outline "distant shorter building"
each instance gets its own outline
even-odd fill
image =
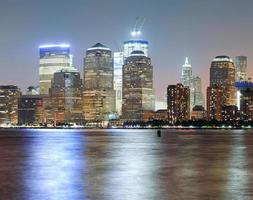
[[[238,82],[242,82],[247,80],[247,57],[245,56],[239,56],[235,57],[235,63],[236,77],[236,81]]]
[[[44,117],[43,100],[43,96],[39,95],[21,95],[18,101],[18,124],[21,125],[38,125],[43,123],[44,121]]]
[[[168,120],[168,114],[167,109],[159,109],[161,110],[157,110],[155,113],[155,120],[169,121]]]
[[[186,87],[181,84],[177,84],[175,85],[169,85],[167,89],[167,94],[168,118],[169,124],[173,125],[174,124],[179,121],[186,121],[190,119],[190,91],[189,87]]]
[[[207,88],[207,100],[206,98],[207,104],[207,114],[208,120],[218,120],[218,121],[222,120],[222,108],[225,106],[226,98],[223,87],[218,85],[214,85]]]
[[[237,106],[233,105],[228,105],[230,106],[224,106],[222,109],[222,121],[235,121],[240,119],[239,112]]]
[[[153,110],[148,111],[145,111],[144,114],[144,120],[143,120],[144,122],[157,120],[167,122],[168,120],[168,114],[167,109],[162,109],[164,110],[151,111]]]
[[[206,120],[207,118],[207,114],[203,106],[199,105],[195,105],[197,106],[194,106],[192,111],[191,114],[191,120],[197,121],[200,120]]]
[[[4,85],[0,86],[0,125],[9,124],[17,124],[18,122],[18,98],[20,97],[21,93],[20,89],[17,86],[13,85]]]
[[[193,107],[196,106],[201,106],[205,108],[204,98],[203,95],[202,90],[202,86],[200,77],[196,76],[193,76],[192,81],[192,88],[191,92],[193,93],[191,97],[194,99],[192,101]]]

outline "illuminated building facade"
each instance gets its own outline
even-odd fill
[[[245,81],[247,80],[247,57],[245,56],[237,56],[236,58],[235,56],[235,61],[236,77],[236,82]]]
[[[206,97],[207,103],[207,114],[208,120],[218,120],[218,121],[222,120],[222,110],[223,106],[225,106],[226,97],[225,94],[224,87],[218,85],[214,85],[207,88],[207,99]]]
[[[199,105],[197,105],[193,107],[191,114],[191,120],[196,120],[194,121],[201,120],[206,120],[206,112],[203,106]]]
[[[183,85],[190,88],[192,87],[192,67],[189,63],[189,61],[188,57],[186,57],[184,65],[182,65],[182,71],[181,80]]]
[[[193,108],[195,106],[201,106],[205,108],[204,98],[203,95],[202,90],[202,86],[200,77],[197,76],[193,76],[192,83],[192,88],[193,88],[191,92],[192,92],[191,98],[194,100],[192,100],[192,104]]]
[[[148,41],[140,39],[133,39],[131,40],[125,41],[124,44],[124,57],[125,59],[129,57],[133,51],[142,51],[147,58],[149,56],[148,52],[148,48],[149,44]]]
[[[0,125],[7,124],[14,124],[14,125],[18,123],[18,98],[20,97],[21,93],[20,89],[17,86],[13,85],[3,85],[1,86],[0,87]]]
[[[236,86],[238,90],[238,104],[237,104],[242,115],[242,119],[245,120],[249,121],[253,121],[253,83],[251,82],[238,82],[237,81]]]
[[[227,105],[229,106],[224,106],[222,109],[222,121],[235,121],[239,119],[240,119],[240,114],[238,110],[237,106],[233,105]]]
[[[86,56],[84,60],[84,91],[83,95],[85,120],[89,122],[97,122],[108,121],[111,117],[116,112],[115,103],[115,91],[113,88],[114,85],[113,80],[113,59],[111,50],[107,47],[100,43],[97,43],[86,51]]]
[[[179,83],[175,85],[169,85],[167,89],[167,102],[168,120],[170,125],[172,125],[179,121],[186,121],[190,119],[190,91],[189,87],[182,85],[184,84]]]
[[[122,68],[124,63],[124,59],[123,52],[115,52],[114,55],[114,74],[114,89],[116,93],[116,110],[119,116],[121,115],[122,111]]]
[[[212,61],[210,69],[210,86],[218,85],[219,86],[224,88],[224,92],[225,98],[224,106],[227,105],[236,105],[236,96],[235,77],[235,67],[233,61],[227,56],[218,56]]]
[[[50,94],[52,110],[54,114],[54,118],[55,123],[67,123],[74,122],[72,123],[82,124],[84,120],[83,118],[82,85],[82,81],[80,77],[80,73],[76,69],[73,68],[69,69],[62,70],[58,72],[54,73],[54,76],[50,90]]]
[[[72,57],[70,54],[70,46],[67,44],[59,44],[55,45],[44,45],[39,47],[40,59],[40,70],[39,68],[40,82],[39,86],[40,88],[40,94],[47,94],[49,93],[49,89],[51,86],[51,81],[53,78],[54,73],[63,69],[67,68],[72,67]]]
[[[43,97],[39,95],[21,95],[18,101],[18,124],[21,125],[38,125],[44,122],[44,116],[43,101]]]
[[[151,64],[151,59],[145,55],[143,51],[133,51],[129,57],[125,61],[123,68],[123,91],[122,118],[126,121],[143,121],[144,117],[144,111],[153,111],[155,108],[154,98],[153,81],[153,67]]]

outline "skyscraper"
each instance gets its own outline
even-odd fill
[[[116,93],[116,110],[119,116],[122,112],[122,68],[124,63],[124,59],[123,52],[115,52],[114,55],[114,89]]]
[[[235,60],[236,82],[245,81],[247,81],[247,57],[245,56],[239,56],[235,57]]]
[[[66,123],[73,122],[78,124],[82,124],[84,120],[83,115],[82,88],[82,81],[80,77],[80,73],[74,68],[69,69],[63,69],[60,71],[54,73],[54,77],[52,81],[52,85],[50,89],[50,94],[52,110],[54,114],[55,119],[54,119],[56,123]]]
[[[190,91],[189,87],[185,86],[180,83],[179,84],[173,85],[169,85],[167,89],[167,102],[168,118],[169,124],[172,125],[176,123],[178,121],[186,121],[190,119]]]
[[[20,89],[17,86],[13,85],[4,85],[0,86],[0,125],[7,124],[17,124],[18,120],[18,98],[20,97],[21,93]]]
[[[86,121],[95,122],[101,122],[109,120],[110,116],[116,111],[115,106],[115,91],[113,88],[113,59],[111,50],[107,47],[100,43],[97,43],[86,51],[86,56],[84,60],[84,105],[84,113]]]
[[[190,91],[190,109],[191,111],[194,106],[194,91],[193,82],[192,67],[189,62],[189,61],[188,57],[185,58],[185,62],[182,66],[182,70],[181,79],[183,85],[187,87],[189,87]]]
[[[181,80],[183,85],[188,87],[191,88],[192,84],[192,68],[190,64],[189,65],[189,61],[188,57],[185,58],[185,62],[182,66],[182,73]]]
[[[143,51],[132,51],[131,56],[127,57],[123,66],[123,95],[122,114],[122,118],[126,121],[144,121],[144,111],[154,110],[155,105],[154,102],[153,78],[153,67],[151,64],[151,59],[145,55]]]
[[[40,59],[40,67],[39,71],[40,79],[40,85],[39,83],[40,89],[40,94],[47,94],[49,93],[49,89],[51,86],[51,81],[53,78],[54,73],[60,70],[71,67],[72,65],[72,57],[70,54],[70,45],[66,44],[57,44],[55,45],[43,45],[39,47]]]
[[[205,108],[205,107],[204,99],[202,91],[202,86],[200,77],[196,76],[193,76],[192,83],[193,93],[192,97],[193,95],[193,107],[196,106],[201,106]]]
[[[212,61],[210,69],[210,86],[214,86],[216,85],[222,87],[223,87],[224,91],[225,99],[225,105],[236,105],[236,97],[235,78],[235,69],[233,61],[227,56],[218,56]]]

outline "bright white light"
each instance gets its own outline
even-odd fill
[[[241,93],[238,89],[237,94],[237,107],[239,111],[240,109],[240,101]]]
[[[141,31],[139,31],[138,30],[137,35],[141,35]]]
[[[55,47],[64,48],[68,48],[71,46],[68,44],[63,44],[65,43],[61,44],[48,44],[39,46],[39,48],[51,48]]]
[[[134,38],[135,37],[137,33],[135,32],[137,31],[132,31],[131,34]]]

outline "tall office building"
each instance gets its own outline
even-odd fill
[[[239,56],[235,57],[235,60],[236,82],[243,81],[247,81],[247,57],[245,56]]]
[[[202,90],[202,86],[200,77],[196,76],[193,76],[192,82],[192,86],[193,90],[192,89],[193,96],[192,94],[193,102],[193,107],[197,106],[201,106],[205,108],[204,98],[203,95]]]
[[[115,52],[114,55],[114,89],[116,93],[116,110],[118,115],[120,116],[122,112],[122,68],[124,63],[124,59],[123,52]]]
[[[185,63],[182,66],[182,68],[181,81],[184,86],[189,87],[190,91],[190,109],[191,111],[194,106],[194,93],[193,82],[192,67],[189,62],[189,60],[187,56],[185,59]]]
[[[70,46],[67,44],[58,44],[54,45],[44,45],[39,47],[40,59],[40,70],[39,68],[40,82],[39,86],[40,88],[40,94],[47,94],[49,93],[49,89],[51,86],[51,81],[53,78],[54,73],[60,70],[67,68],[72,67],[72,57],[70,53]]]
[[[0,125],[7,124],[17,124],[18,120],[18,98],[20,97],[21,93],[20,89],[17,86],[13,85],[4,85],[0,86]]]
[[[144,112],[155,109],[154,97],[153,82],[153,67],[151,64],[151,59],[145,55],[143,51],[133,51],[129,57],[125,61],[123,68],[123,95],[122,114],[122,118],[126,121],[144,121]]]
[[[190,91],[189,87],[185,86],[180,83],[179,84],[173,85],[169,85],[167,89],[167,102],[168,118],[169,124],[172,125],[176,123],[178,121],[186,121],[190,119]]]
[[[82,124],[84,120],[83,116],[82,87],[82,81],[80,77],[80,73],[74,68],[69,69],[64,69],[55,73],[54,72],[54,77],[52,81],[52,85],[50,89],[50,96],[51,100],[52,112],[54,113],[55,123],[67,123],[74,122],[72,123]]]
[[[207,99],[206,97],[207,105],[207,114],[208,120],[218,120],[218,121],[222,120],[222,110],[225,105],[226,99],[225,92],[226,94],[224,87],[223,87],[219,85],[212,85],[207,88]]]
[[[115,108],[115,91],[113,88],[113,59],[111,50],[107,47],[100,43],[97,43],[86,51],[86,56],[84,60],[84,91],[83,95],[84,103],[84,110],[85,120],[89,122],[101,122],[109,120],[111,116],[115,113],[116,109]]]
[[[216,85],[220,86],[224,88],[225,101],[225,105],[236,105],[236,96],[235,77],[235,69],[233,61],[227,56],[218,56],[212,61],[210,69],[210,86],[214,86]]]
[[[188,87],[191,88],[192,86],[192,67],[189,63],[189,61],[188,57],[185,58],[185,62],[182,66],[182,71],[181,80],[183,85]]]
[[[129,57],[133,51],[142,51],[147,58],[149,56],[148,51],[148,45],[149,45],[148,41],[141,39],[133,39],[131,40],[125,41],[124,44],[124,57],[125,59]]]

